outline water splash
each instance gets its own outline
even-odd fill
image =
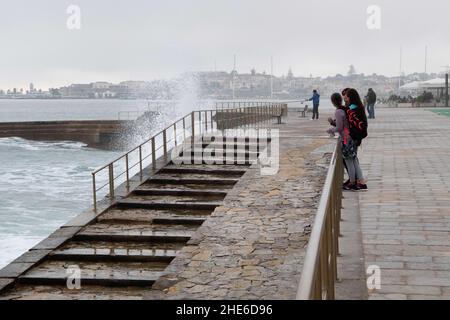
[[[167,90],[174,92],[174,100],[162,100],[152,103],[142,115],[135,121],[124,127],[121,134],[117,147],[123,150],[128,150],[142,143],[177,120],[189,113],[195,110],[211,108],[213,103],[212,101],[199,100],[200,90],[199,80],[196,74],[192,73],[185,73],[179,78],[173,81]]]

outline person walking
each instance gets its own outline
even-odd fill
[[[320,101],[320,94],[318,94],[317,90],[313,90],[313,96],[309,99],[306,101],[312,101],[313,103],[313,115],[311,120],[318,120],[319,118],[319,110],[318,112]]]
[[[367,108],[369,116],[369,119],[375,119],[375,106],[377,98],[376,94],[372,88],[369,88],[368,91],[366,98],[367,104]]]

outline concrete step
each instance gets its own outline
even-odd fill
[[[230,149],[249,150],[258,151],[259,147],[264,145],[264,141],[259,142],[261,143],[237,142],[221,142],[223,141],[215,142],[209,142],[205,141],[197,145],[196,143],[195,146],[199,146],[201,145],[202,148],[206,148],[225,149]]]
[[[118,200],[116,205],[120,208],[132,208],[155,209],[186,209],[213,210],[217,207],[221,205],[221,203],[217,202],[198,203],[194,202],[163,202],[149,201],[128,199]]]
[[[171,191],[167,191],[165,195],[151,194],[146,192],[146,190],[142,190],[142,192],[137,191],[132,193],[131,195],[127,197],[127,200],[142,201],[148,201],[160,203],[208,203],[220,201],[224,199],[225,195],[222,193],[205,193],[203,194],[195,192],[187,192],[190,194],[181,194],[181,192],[178,193],[168,194]]]
[[[239,177],[245,174],[246,170],[241,168],[242,169],[236,168],[238,167],[224,168],[215,166],[215,168],[200,168],[190,165],[185,166],[183,165],[170,165],[160,170],[159,173],[168,174],[172,174],[176,173],[185,174],[211,175],[220,176],[218,175],[225,176],[234,176]]]
[[[102,221],[86,226],[79,234],[118,234],[139,235],[152,235],[161,232],[169,232],[181,234],[190,234],[196,230],[198,227],[190,225],[185,226],[181,225],[177,226],[161,224],[137,223],[128,224],[109,222],[111,221]]]
[[[255,144],[268,142],[272,141],[270,137],[252,137],[230,136],[225,136],[227,137],[219,136],[203,136],[200,141],[204,142],[205,143],[223,143],[224,141],[227,143],[244,143],[242,142],[249,143],[255,143]]]
[[[177,177],[172,175],[170,176],[165,176],[159,175],[150,179],[145,183],[152,183],[167,184],[184,185],[188,184],[207,185],[205,186],[212,185],[233,185],[237,183],[240,179],[234,179],[226,178],[216,179],[212,178],[210,179],[203,177],[192,177],[188,178],[184,176]]]
[[[232,184],[208,184],[207,182],[203,183],[176,183],[180,180],[177,179],[173,180],[168,180],[167,183],[163,183],[160,181],[155,183],[151,182],[147,182],[143,184],[138,188],[143,189],[162,189],[167,190],[171,189],[182,190],[213,190],[222,191],[226,192],[233,188],[235,182]]]
[[[66,261],[54,261],[50,260],[44,262],[32,269],[24,275],[19,278],[19,282],[23,284],[45,285],[62,285],[67,283],[67,277],[72,274],[67,270],[71,266],[78,266],[81,271],[81,287],[84,284],[91,285],[114,286],[150,286],[161,276],[162,272],[166,267],[168,263],[150,262],[89,262],[68,260]]]
[[[233,165],[220,165],[222,166],[203,164],[192,164],[180,165],[168,164],[167,166],[162,169],[169,168],[167,169],[175,168],[194,169],[198,169],[208,171],[226,171],[230,170],[230,172],[239,171],[244,171],[244,173],[247,169],[246,167]]]
[[[64,248],[52,252],[47,258],[51,260],[56,260],[87,261],[112,261],[145,262],[163,262],[170,263],[178,252],[178,250],[151,248],[146,249],[126,248],[96,248],[92,246],[82,245],[78,247]]]
[[[56,250],[60,251],[75,250],[81,249],[89,251],[94,252],[95,249],[99,253],[104,253],[108,252],[116,254],[122,254],[129,251],[144,252],[147,250],[158,250],[177,251],[182,249],[184,245],[183,243],[173,242],[163,242],[165,241],[157,242],[128,242],[130,243],[120,241],[116,242],[112,241],[77,241],[73,240],[66,243]]]
[[[159,219],[172,219],[174,220],[179,219],[180,221],[185,220],[184,224],[199,224],[208,218],[212,210],[201,210],[179,209],[164,210],[152,209],[126,208],[124,209],[112,208],[98,217],[97,222],[108,222],[115,221],[115,223],[153,223],[154,220]]]
[[[154,218],[153,221],[154,224],[162,224],[181,225],[201,225],[206,219],[207,218],[191,217],[192,218],[186,217],[171,217],[167,216],[169,217],[164,217]]]
[[[227,157],[253,157],[256,159],[259,155],[258,151],[248,150],[244,150],[226,149],[228,150],[220,149],[208,149],[210,150],[204,149],[195,148],[191,149],[185,149],[177,155],[181,157],[186,156],[193,156],[200,157],[200,156],[208,158],[213,157],[220,157],[227,160]]]
[[[222,199],[226,196],[227,192],[223,191],[213,190],[194,190],[172,189],[155,189],[143,188],[139,188],[133,191],[133,195],[140,196],[178,196],[193,197],[212,198]]]
[[[159,179],[182,179],[186,180],[193,179],[200,179],[207,183],[207,181],[229,179],[234,181],[238,180],[240,176],[226,176],[222,173],[217,173],[211,172],[207,174],[202,173],[188,172],[169,172],[160,171],[158,174],[151,178],[152,180]]]
[[[108,287],[109,286],[89,285],[83,282],[82,283],[81,290],[74,290],[68,289],[66,283],[59,285],[35,285],[19,284],[15,286],[13,290],[6,292],[4,295],[0,296],[0,300],[6,299],[7,300],[86,300],[141,300],[143,297],[161,300],[164,299],[164,292],[153,290],[147,286],[140,287],[136,286]]]
[[[212,157],[198,157],[198,155],[193,156],[185,155],[176,158],[175,162],[172,161],[172,163],[179,164],[210,164],[221,165],[225,164],[244,165],[249,165],[257,163],[257,158],[248,159],[248,157],[238,157],[236,160],[236,156],[220,157],[219,159]]]
[[[158,218],[154,217],[148,220],[149,221],[145,221],[139,220],[141,221],[132,220],[125,218],[110,219],[106,220],[99,220],[104,222],[118,224],[130,224],[128,225],[136,224],[140,224],[147,223],[150,225],[166,224],[177,225],[195,225],[197,226],[202,224],[206,219],[201,217],[179,217],[168,216],[164,217],[160,217]]]
[[[79,241],[94,241],[139,242],[187,242],[196,230],[196,226],[184,226],[180,225],[176,226],[171,225],[135,224],[116,224],[103,221],[98,223],[93,224],[86,227],[72,238],[72,240]]]
[[[170,242],[180,242],[184,243],[190,240],[192,234],[177,232],[155,232],[151,235],[131,235],[127,233],[119,234],[108,234],[86,233],[82,233],[77,235],[73,237],[74,240],[79,241],[104,241],[127,242],[159,242],[163,241]]]

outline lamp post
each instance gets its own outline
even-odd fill
[[[449,74],[447,73],[446,72],[445,81],[445,105],[448,109],[449,105],[449,81],[448,83],[449,78]]]

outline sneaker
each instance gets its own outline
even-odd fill
[[[353,187],[357,187],[357,185],[355,184],[347,183],[349,184],[344,184],[343,186],[343,190],[350,191],[348,190],[353,190]]]
[[[343,183],[343,187],[344,186],[350,185],[350,179],[349,179]]]
[[[359,191],[360,189],[358,185],[357,184],[353,184],[349,186],[349,190],[354,191]]]
[[[360,190],[367,190],[368,188],[366,184],[358,183],[357,186]]]

